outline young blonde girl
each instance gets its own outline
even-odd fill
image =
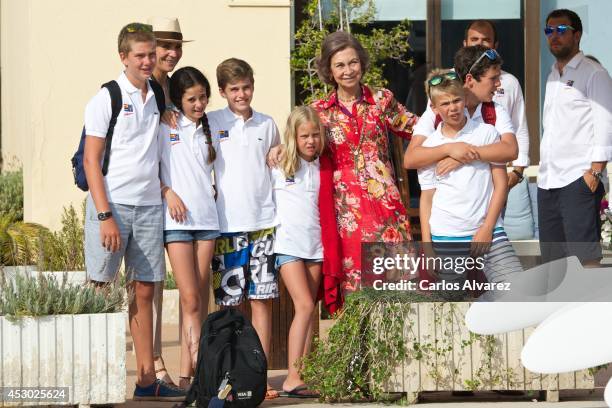
[[[319,186],[319,157],[324,147],[323,132],[317,113],[309,106],[301,106],[294,109],[288,119],[283,142],[286,147],[286,154],[279,168],[272,169],[273,191],[279,225],[277,226],[275,247],[276,265],[293,301],[295,313],[289,332],[288,351],[288,375],[284,382],[282,395],[299,398],[317,397],[317,393],[308,389],[301,379],[297,365],[299,360],[309,349],[311,337],[311,318],[315,306],[317,291],[320,284],[323,253],[318,203]]]
[[[214,251],[215,238],[219,236],[219,226],[212,182],[213,163],[216,156],[215,143],[212,138],[205,110],[210,92],[209,82],[201,72],[192,67],[185,67],[176,71],[169,81],[171,102],[180,110],[175,129],[163,123],[160,128],[159,138],[161,157],[161,168],[162,192],[165,214],[164,240],[178,288],[183,317],[179,387],[188,388],[196,361],[202,320],[206,317],[208,304],[210,265]]]

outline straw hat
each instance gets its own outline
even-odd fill
[[[180,26],[177,18],[157,17],[150,17],[147,22],[153,27],[153,32],[157,40],[162,41],[180,43],[186,42],[190,42],[193,40],[183,40],[183,36],[181,32]]]

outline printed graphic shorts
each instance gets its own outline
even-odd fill
[[[227,306],[239,305],[245,296],[249,299],[272,299],[279,296],[278,277],[274,264],[275,259],[274,250],[275,228],[270,228],[258,231],[237,233],[225,233],[217,238],[215,246],[215,255],[212,262],[213,276],[213,286],[216,304]]]

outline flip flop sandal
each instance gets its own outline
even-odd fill
[[[289,391],[283,391],[279,393],[279,397],[290,398],[297,398],[301,399],[314,398],[320,398],[320,393],[314,390],[309,389],[307,385],[303,384],[303,385],[298,386],[293,389]]]

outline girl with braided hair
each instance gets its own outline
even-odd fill
[[[219,236],[219,227],[212,176],[213,165],[218,147],[213,140],[205,111],[210,93],[210,83],[200,71],[192,67],[185,67],[176,71],[169,80],[169,95],[172,102],[180,111],[175,129],[162,122],[158,136],[161,166],[162,194],[165,213],[164,240],[179,292],[183,316],[180,370],[180,387],[188,389],[196,362],[200,333],[200,324],[207,314],[209,287],[210,265],[213,256],[215,239]]]

